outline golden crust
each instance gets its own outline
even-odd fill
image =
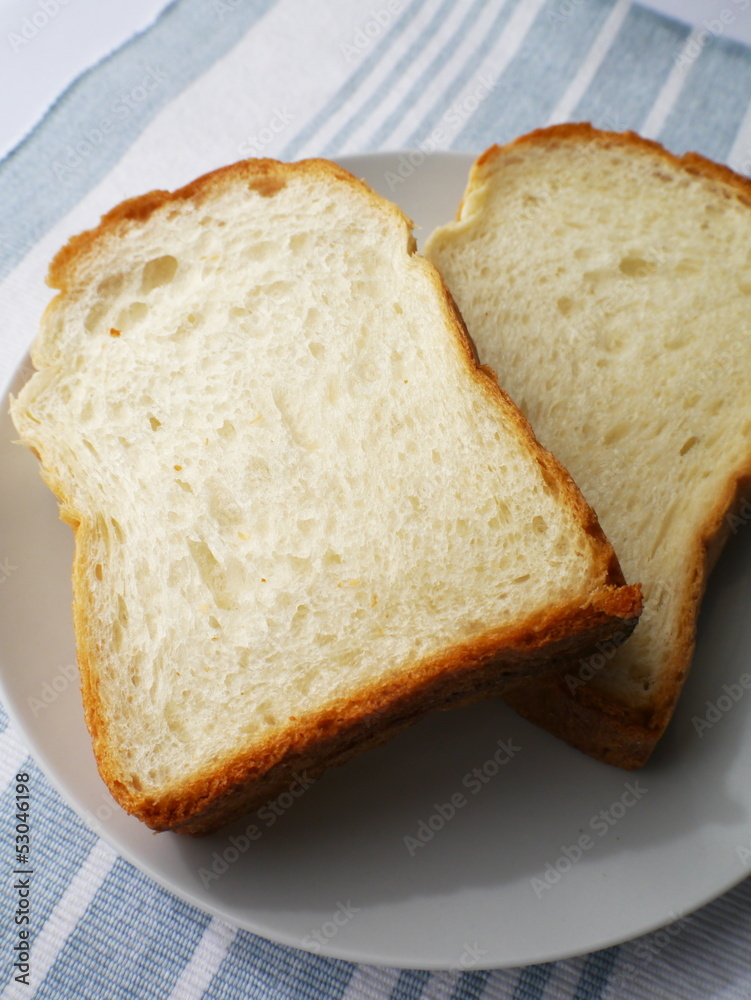
[[[425,270],[440,298],[448,328],[478,389],[503,412],[539,463],[549,487],[575,516],[587,534],[600,585],[596,591],[510,628],[492,630],[470,642],[460,643],[380,684],[374,684],[346,702],[335,702],[265,739],[242,748],[234,756],[157,799],[135,790],[123,773],[116,746],[111,746],[96,685],[96,650],[91,643],[90,600],[86,584],[88,539],[93,530],[70,504],[53,470],[45,470],[46,478],[60,499],[65,520],[74,528],[76,546],[73,572],[74,618],[85,715],[100,773],[120,805],[156,830],[173,829],[192,834],[209,832],[276,794],[287,785],[296,769],[313,774],[383,740],[428,710],[463,704],[504,688],[523,677],[536,676],[552,662],[575,654],[595,641],[622,641],[634,627],[642,607],[639,587],[626,587],[617,559],[594,514],[564,468],[537,441],[526,419],[499,387],[493,371],[478,364],[474,347],[453,301],[434,266],[415,255],[414,262]],[[272,160],[244,161],[215,171],[174,192],[156,191],[122,203],[104,216],[98,227],[73,238],[53,259],[47,281],[64,295],[79,282],[79,270],[101,239],[115,237],[177,201],[189,200],[196,205],[218,188],[241,181],[264,197],[272,197],[295,175],[324,176],[358,189],[403,227],[409,252],[415,253],[410,221],[396,208],[342,168],[318,159],[286,165]]]
[[[751,453],[746,462],[729,475],[724,490],[695,538],[681,599],[682,611],[677,643],[671,661],[665,665],[659,685],[654,688],[649,708],[621,703],[592,684],[583,683],[572,690],[566,680],[570,665],[528,684],[522,684],[503,695],[506,702],[522,715],[586,753],[608,763],[632,770],[645,764],[670,721],[693,656],[697,616],[709,575],[729,534],[728,513],[751,489]],[[713,181],[722,197],[732,197],[751,208],[751,181],[693,152],[677,157],[656,142],[645,139],[632,132],[615,133],[598,130],[585,123],[571,123],[537,130],[504,146],[491,146],[474,164],[469,187],[481,177],[484,168],[529,146],[551,149],[565,142],[618,146],[659,157],[668,167]]]

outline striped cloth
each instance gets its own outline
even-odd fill
[[[636,129],[680,153],[691,148],[751,174],[751,52],[723,37],[723,22],[743,15],[749,0],[718,0],[718,18],[695,31],[622,0],[331,0],[322,5],[296,0],[175,0],[152,25],[81,76],[63,93],[34,130],[0,165],[0,374],[5,385],[29,346],[45,266],[58,245],[120,199],[154,187],[174,187],[207,170],[250,154],[286,159],[398,148],[478,150],[547,123],[587,119],[602,127]],[[17,936],[9,899],[0,896],[0,1000],[13,997],[108,1000],[128,997],[227,1000],[238,998],[389,998],[393,1000],[495,998],[751,998],[751,881],[696,914],[678,935],[661,932],[575,960],[507,971],[431,973],[352,965],[272,944],[190,907],[129,865],[82,823],[48,784],[0,709],[0,784],[7,803],[15,773],[28,770],[34,783],[40,877],[35,886],[32,985],[15,984],[7,957]]]

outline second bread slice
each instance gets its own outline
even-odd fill
[[[646,610],[631,640],[619,650],[599,650],[584,664],[574,661],[559,675],[515,690],[508,700],[522,713],[595,757],[626,767],[643,765],[668,724],[691,660],[698,608],[709,569],[729,531],[728,512],[751,480],[751,344],[748,315],[751,286],[751,182],[692,153],[679,159],[635,135],[600,132],[586,125],[565,125],[535,132],[507,146],[490,148],[474,165],[457,220],[434,233],[425,248],[457,300],[482,359],[492,365],[545,444],[563,461],[597,511],[628,576],[643,582]]]

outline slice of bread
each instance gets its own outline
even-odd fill
[[[636,135],[599,132],[586,125],[565,125],[535,132],[504,147],[488,149],[474,165],[456,221],[434,232],[424,251],[442,273],[461,310],[480,357],[497,371],[501,382],[531,422],[542,443],[564,463],[596,511],[629,579],[642,581],[646,608],[633,637],[621,649],[597,648],[586,662],[572,661],[559,675],[516,689],[507,699],[518,711],[593,756],[628,768],[643,765],[670,719],[692,656],[698,608],[710,567],[728,533],[726,517],[751,478],[751,211],[751,182],[692,153],[680,159]]]
[[[124,203],[58,253],[48,279],[60,291],[47,310],[32,356],[38,370],[11,406],[17,429],[41,459],[45,479],[61,501],[61,516],[75,528],[74,611],[86,716],[101,773],[121,805],[154,828],[204,833],[279,793],[301,771],[310,776],[391,734],[427,710],[464,702],[544,668],[552,656],[574,653],[597,638],[625,637],[641,608],[638,590],[625,587],[615,556],[590,510],[562,467],[538,445],[526,421],[474,358],[462,321],[432,265],[416,255],[409,222],[398,209],[333,163],[248,161],[214,172],[173,193],[158,191]]]

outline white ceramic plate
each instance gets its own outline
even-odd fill
[[[184,899],[267,938],[346,959],[416,968],[499,967],[537,963],[604,947],[665,924],[728,889],[747,874],[738,846],[751,847],[751,695],[738,680],[750,672],[751,526],[739,525],[714,575],[703,609],[695,666],[673,722],[650,764],[636,776],[596,763],[521,720],[498,700],[426,719],[385,746],[328,773],[312,788],[205,840],[153,834],[114,805],[96,771],[75,683],[66,678],[74,653],[70,608],[71,531],[57,520],[56,503],[39,477],[35,458],[14,444],[10,421],[5,417],[0,438],[0,555],[16,567],[0,591],[0,673],[3,697],[39,764],[74,809],[132,863]],[[402,205],[425,232],[454,214],[472,157],[456,154],[415,155],[381,154],[345,159],[343,164]],[[708,701],[718,706],[718,720],[699,737],[691,719],[706,716]],[[499,740],[522,748],[502,767],[493,762]],[[261,833],[257,840],[243,839],[250,823]],[[201,879],[214,868],[222,874]]]

